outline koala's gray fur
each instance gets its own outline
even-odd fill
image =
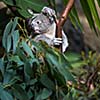
[[[34,39],[34,41],[39,42],[41,40],[46,41],[44,42],[49,43],[47,44],[51,46],[56,45],[60,45],[62,42],[62,51],[64,52],[68,46],[68,40],[64,32],[62,30],[62,39],[60,38],[56,38],[56,21],[55,23],[56,16],[55,11],[50,8],[46,7],[44,7],[41,12],[41,13],[34,15],[29,21],[29,25],[30,23],[31,28],[35,34],[36,33],[40,35],[37,35]]]

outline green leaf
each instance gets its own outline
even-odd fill
[[[18,22],[17,23],[18,19],[17,16],[14,20],[14,21],[11,20],[6,26],[6,28],[5,28],[2,41],[3,45],[7,52],[10,52],[11,47],[12,43],[12,42],[11,39],[12,41],[12,36],[14,36],[16,32],[19,33],[17,32],[19,31],[14,31],[16,27]],[[16,39],[15,36],[14,38]],[[16,44],[15,45],[16,47]]]
[[[28,82],[29,85],[33,85],[39,81],[37,79],[33,79]]]
[[[13,98],[11,94],[5,90],[4,89],[2,85],[0,83],[0,100],[13,100]]]
[[[8,5],[14,6],[14,4],[13,0],[1,0],[3,1]]]
[[[68,92],[68,94],[62,99],[65,100],[73,100],[72,96],[70,92]]]
[[[35,96],[35,100],[41,100],[41,93],[37,93]]]
[[[66,52],[65,54],[66,56],[68,61],[70,62],[79,61],[81,59],[81,55],[76,53],[70,52]]]
[[[0,69],[2,73],[3,77],[4,75],[4,70],[5,72],[4,63],[4,59],[2,57],[0,60]]]
[[[1,95],[1,94],[3,90],[3,86],[0,82],[0,97]]]
[[[44,44],[43,46],[45,49],[45,55],[46,59],[49,64],[51,68],[53,68],[54,71],[55,69],[56,68],[60,74],[64,77],[66,81],[71,81],[76,82],[71,73],[69,72],[68,67],[69,66],[70,68],[70,66],[67,60],[64,55],[63,55],[55,50],[49,47],[47,48],[46,46],[46,49]],[[66,68],[67,68],[67,69],[66,70]]]
[[[89,9],[88,1],[86,0],[85,2],[84,0],[80,0],[80,2],[82,6],[84,13],[87,19],[91,29],[92,27],[95,31],[95,26],[94,21],[92,15],[90,7]]]
[[[60,57],[59,55],[60,63],[59,65],[62,67],[67,68],[71,68],[71,65],[65,55],[66,54],[59,53]]]
[[[80,27],[81,30],[83,30],[83,28],[80,22],[79,17],[76,10],[74,6],[73,7],[70,13],[69,12],[69,16],[72,22],[76,29],[78,29]],[[77,22],[78,25],[76,25]]]
[[[27,60],[27,59],[26,55],[25,55],[23,50],[19,48],[17,48],[16,51],[17,54],[21,60],[25,63]]]
[[[9,38],[8,38],[9,33],[11,32],[12,26],[13,25],[12,19],[6,26],[5,30],[4,29],[3,38],[2,38],[3,47],[7,50],[7,41],[9,42],[8,40],[9,40],[9,38],[12,38],[9,36]],[[8,39],[7,39],[8,38]],[[9,45],[9,44],[8,44]]]
[[[58,55],[49,54],[51,53],[46,53],[46,60],[53,65],[50,67],[55,66],[59,66],[59,60],[57,56]]]
[[[16,51],[16,48],[18,43],[19,37],[19,31],[17,30],[13,32],[15,33],[12,34],[13,44],[13,53],[17,52]]]
[[[9,83],[14,76],[15,74],[16,73],[12,70],[7,70],[4,75],[3,84],[9,84]]]
[[[14,100],[11,94],[4,90],[1,92],[1,97],[0,95],[1,100]]]
[[[15,76],[10,80],[8,85],[12,86],[14,84],[19,81],[23,81],[18,77],[20,76]]]
[[[28,44],[25,43],[27,42],[22,41],[22,46],[27,54],[31,56],[33,59],[34,57],[34,56],[32,52],[30,46],[29,48]]]
[[[11,29],[11,34],[13,34],[16,27],[18,23],[18,17],[15,17],[13,22],[12,31]]]
[[[31,64],[30,64],[28,60],[24,65],[24,72],[28,75],[32,77],[34,76]]]
[[[97,26],[100,31],[100,19],[97,12],[95,4],[95,1],[93,0],[87,0],[89,6],[92,14],[93,16]]]
[[[34,41],[33,40],[29,40],[31,44],[36,50],[37,51],[42,51],[43,46],[42,48],[41,45],[41,44]]]
[[[46,4],[45,2],[41,2],[41,0],[33,0],[35,1],[31,0],[17,0],[16,3],[17,6],[21,8],[17,10],[19,11],[19,12],[22,16],[26,17],[29,17],[31,15],[28,13],[28,9],[33,9],[35,11],[40,12],[41,10]]]
[[[67,59],[73,68],[81,67],[86,64],[83,62],[85,61],[82,61],[81,55],[76,53],[70,52],[66,52],[65,55]]]
[[[97,0],[99,6],[100,8],[100,0]]]
[[[52,91],[45,88],[44,89],[38,92],[35,96],[35,100],[46,100],[52,93]]]
[[[70,67],[70,65],[65,56],[66,55],[64,55],[60,52],[55,49],[53,49],[49,46],[46,44],[41,42],[41,45],[43,49],[40,49],[44,51],[42,52],[45,52],[45,57],[50,66],[54,68],[55,66],[58,67],[56,66],[61,67]]]
[[[71,81],[75,83],[76,83],[75,79],[74,78],[69,70],[65,68],[61,68],[61,67],[58,69],[61,74],[65,79],[67,81]]]
[[[46,74],[42,74],[44,75],[41,75],[40,82],[47,88],[53,90],[55,90],[55,85],[54,84],[49,78]]]
[[[45,88],[44,88],[41,94],[41,99],[43,99],[43,100],[48,98],[52,93],[52,91]]]
[[[12,87],[13,93],[16,98],[20,100],[29,100],[28,96],[26,92],[21,86],[16,84],[15,86],[15,83]]]
[[[12,44],[11,39],[11,35],[8,35],[7,40],[7,49],[6,47],[7,52],[10,52],[11,46],[11,42]]]
[[[29,89],[28,94],[27,92],[29,99],[30,100],[32,100],[33,95],[33,91],[32,93],[31,89]]]
[[[71,87],[70,91],[68,92],[66,96],[64,96],[63,100],[74,100],[75,99],[76,100],[76,98],[78,95],[79,90],[78,92],[75,88]]]
[[[15,55],[17,56],[11,56],[9,60],[12,61],[16,62],[18,65],[19,66],[24,65],[24,64],[19,57],[20,56]]]
[[[66,81],[62,74],[58,72],[59,71],[55,69],[54,72],[54,76],[60,86],[61,85],[66,86]]]

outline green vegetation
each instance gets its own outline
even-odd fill
[[[25,18],[29,18],[31,16],[26,9],[30,8],[34,10],[35,12],[39,12],[43,8],[42,7],[51,5],[56,8],[56,6],[54,0],[50,0],[46,3],[44,2],[40,2],[44,0],[0,0],[1,1],[5,2],[9,8],[13,9],[15,6],[15,12],[17,13],[12,13],[9,17],[6,25],[4,29],[0,29],[0,37],[2,37],[2,47],[0,47],[0,52],[2,52],[0,60],[0,100],[99,100],[100,98],[100,84],[99,86],[100,80],[100,57],[99,53],[96,53],[91,51],[86,55],[84,51],[80,54],[78,54],[67,51],[63,54],[56,48],[52,48],[48,46],[45,42],[42,41],[38,43],[35,42],[31,39],[28,36],[29,33],[26,27]],[[88,0],[87,2],[84,0],[80,0],[85,14],[88,20],[88,22],[91,28],[95,30],[95,33],[99,34],[96,30],[96,25],[100,30],[100,21],[96,10],[94,1],[92,0]],[[75,8],[74,6],[72,10],[69,15],[69,16],[73,24],[77,28],[76,22],[78,22],[78,28],[79,26],[82,30],[82,26],[79,20],[79,17]],[[36,50],[35,54],[28,43],[26,42],[30,42],[31,46],[32,44]],[[67,0],[64,0],[65,5],[67,2]],[[98,0],[97,1],[99,5],[100,1]]]

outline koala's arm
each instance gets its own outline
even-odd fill
[[[62,39],[60,38],[56,38],[56,37],[52,39],[47,37],[44,35],[39,35],[34,38],[34,41],[38,42],[41,41],[41,40],[46,42],[49,46],[60,45],[61,45],[62,42],[62,52],[66,52],[65,51],[68,46],[68,41],[67,37],[63,31],[62,32]]]
[[[52,39],[51,39],[44,35],[39,35],[35,37],[34,40],[35,42],[44,41],[50,46],[53,46],[53,42]]]
[[[54,42],[51,44],[57,45],[61,45],[62,43],[62,52],[65,52],[67,47],[68,47],[69,43],[68,44],[68,39],[63,30],[62,33],[62,38],[57,38],[55,37],[52,42]]]

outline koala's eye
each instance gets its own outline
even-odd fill
[[[38,19],[37,24],[41,24],[41,21],[39,20]]]

